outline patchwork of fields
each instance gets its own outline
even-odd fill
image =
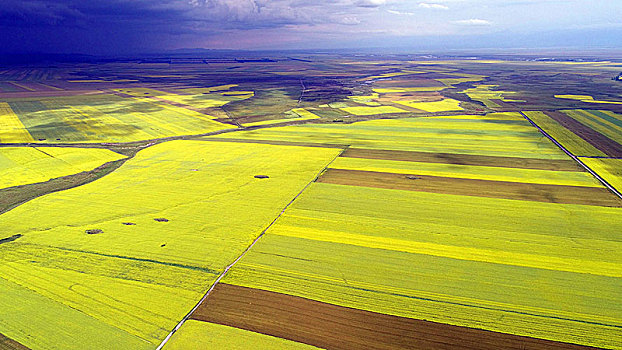
[[[232,127],[213,121],[214,117],[151,99],[143,98],[128,99],[108,94],[74,97],[57,97],[41,100],[16,99],[7,103],[13,113],[18,116],[22,124],[21,128],[30,134],[32,139],[43,142],[127,142],[190,134],[206,133],[226,129]],[[16,135],[4,140],[4,142],[24,142],[23,136]]]
[[[622,121],[621,100],[611,93],[610,71],[621,68],[616,64],[505,61],[499,60],[416,61],[392,58],[312,57],[303,61],[287,58],[271,61],[218,60],[188,64],[106,64],[88,69],[78,67],[0,72],[0,194],[5,210],[0,217],[0,349],[197,349],[201,348],[350,349],[584,349],[592,347],[622,350],[622,198]]]
[[[363,122],[346,126],[297,126],[235,133],[236,141],[266,142],[295,141],[342,144],[350,146],[309,189],[289,207],[267,234],[223,279],[224,284],[283,294],[378,313],[564,342],[614,348],[622,341],[619,330],[622,313],[617,304],[622,267],[619,255],[622,202],[533,128],[519,113],[479,118],[437,117]],[[210,312],[209,321],[267,333],[271,328],[260,323],[251,323],[241,315],[229,315],[224,319]],[[519,147],[498,148],[501,138],[506,144],[519,143]],[[321,347],[328,339],[313,339],[310,343]],[[286,339],[306,339],[302,335],[287,333]],[[233,299],[222,299],[215,299],[234,308]],[[478,136],[464,141],[462,135],[476,132]],[[205,309],[219,308],[207,298]]]

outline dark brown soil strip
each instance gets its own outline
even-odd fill
[[[191,319],[219,324],[243,329],[328,349],[477,349],[547,349],[591,349],[584,346],[476,329],[388,315],[329,304],[284,294],[220,283],[192,315]]]
[[[426,192],[447,194],[498,198],[552,203],[575,204],[614,207],[622,207],[622,201],[605,188],[522,183],[512,182],[430,176],[424,175],[409,175],[366,171],[335,169],[328,169],[316,182],[347,185]]]
[[[23,345],[18,342],[11,339],[1,334],[0,335],[0,350],[30,350],[29,348]]]
[[[622,157],[622,145],[602,134],[581,123],[561,112],[557,111],[544,112],[561,125],[574,133],[610,157]]]
[[[506,157],[460,154],[436,153],[420,152],[365,149],[349,148],[343,153],[342,157],[403,161],[437,163],[482,166],[516,168],[561,171],[584,171],[584,169],[571,159],[563,160],[535,159],[529,158]]]

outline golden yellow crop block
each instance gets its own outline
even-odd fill
[[[583,158],[582,156],[581,161],[583,162],[589,167],[603,178],[612,186],[619,191],[622,192],[622,159],[610,159],[588,158]]]
[[[595,100],[592,96],[588,95],[555,95],[556,98],[563,99],[568,99],[577,100],[582,102],[591,103],[612,104],[622,104],[622,102],[618,101],[613,101]]]
[[[445,99],[441,101],[431,102],[409,101],[396,101],[394,102],[402,105],[422,110],[428,112],[438,112],[455,111],[459,111],[463,110],[460,106],[460,101],[452,99]]]
[[[106,149],[90,148],[30,147],[6,147],[0,149],[0,188],[22,185],[46,181],[50,179],[73,174],[93,169],[105,163],[125,158],[124,156]]]
[[[36,198],[0,216],[0,239],[17,237],[0,246],[0,276],[68,309],[75,310],[132,338],[156,345],[197,302],[225,267],[237,258],[248,246],[282,211],[339,153],[338,149],[203,141],[170,141],[144,149],[114,172],[98,180],[82,186]],[[49,333],[49,329],[41,330],[30,327],[27,322],[19,328],[35,340]],[[3,307],[2,314],[19,312],[20,304]],[[120,336],[109,348],[125,348],[125,341]],[[20,315],[24,321],[41,317],[40,312]],[[79,335],[97,339],[109,334],[91,332]],[[62,319],[72,330],[74,318]],[[255,178],[264,174],[269,178]]]
[[[12,143],[33,142],[34,140],[26,128],[22,123],[17,115],[12,110],[8,103],[0,102],[0,143]]]
[[[619,348],[622,336],[616,327],[622,320],[622,309],[617,292],[622,285],[621,243],[616,240],[622,227],[621,208],[557,204],[382,189],[314,183],[293,203],[253,248],[222,280],[226,283],[267,290],[349,307],[394,315],[521,335],[607,348]]]
[[[319,349],[313,346],[263,334],[217,324],[193,320],[188,320],[173,336],[163,349],[168,350],[211,349],[272,349],[295,350],[304,350]]]
[[[320,119],[320,117],[313,113],[303,108],[297,108],[290,111],[294,113],[300,117],[298,118],[272,119],[255,122],[247,123],[243,124],[244,127],[259,126],[264,125],[268,125],[280,123],[295,122],[303,121],[307,120]]]
[[[409,113],[411,112],[392,106],[362,106],[358,107],[351,107],[339,108],[348,113],[361,116],[368,115],[386,114],[399,113]]]

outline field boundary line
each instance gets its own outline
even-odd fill
[[[329,162],[319,171],[313,179],[309,182],[296,194],[294,198],[290,200],[280,212],[270,223],[253,241],[232,263],[227,266],[200,300],[182,319],[165,338],[155,350],[160,350],[167,344],[170,339],[183,325],[206,299],[211,293],[219,282],[223,279],[230,269],[250,251],[254,246],[265,234],[294,202],[301,196],[303,192],[321,176],[337,158],[338,158],[350,147],[349,145],[344,148]]]
[[[518,112],[528,121],[535,127],[546,137],[550,140],[564,152],[580,165],[587,171],[604,185],[608,189],[614,194],[622,200],[622,194],[612,186],[604,179],[589,167],[576,156],[567,149],[553,137],[541,128],[522,111]]]
[[[306,88],[303,82],[303,80],[301,77],[300,81],[300,85],[301,83],[302,90],[297,103],[297,107],[300,106],[300,102],[301,104],[305,91],[306,93]]]

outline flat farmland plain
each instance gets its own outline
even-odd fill
[[[405,56],[310,55],[301,57],[172,59],[153,62],[115,62],[0,71],[0,271],[0,349],[323,349],[622,349],[622,242],[622,201],[620,197],[621,85],[610,78],[622,69],[622,64],[611,62],[533,62],[526,59],[415,59]]]
[[[509,113],[496,120],[492,114],[483,118],[437,117],[364,122],[342,126],[295,126],[237,133],[235,141],[267,142],[304,139],[309,142],[342,144],[350,147],[291,205],[250,252],[227,274],[222,283],[322,302],[326,304],[407,318],[562,342],[609,348],[619,345],[620,310],[616,307],[622,267],[618,253],[621,201],[552,144],[518,114]],[[222,318],[211,313],[205,320],[276,335],[322,347],[349,348],[331,343],[343,338],[334,334],[312,339],[245,319],[240,313]],[[230,302],[241,299],[214,299],[212,305],[207,297],[203,311],[227,301],[228,309],[236,308]],[[497,147],[499,140],[521,143],[521,149]],[[396,348],[404,347],[396,334],[390,342]],[[461,135],[477,132],[480,137],[466,138]],[[428,153],[432,146],[445,154]],[[468,156],[449,155],[458,150]],[[503,160],[503,155],[523,157]],[[290,322],[285,319],[273,319],[280,324]],[[485,336],[493,345],[498,340]],[[595,289],[601,291],[597,296],[590,293]],[[200,310],[195,318],[201,320]]]
[[[87,185],[37,198],[1,216],[2,236],[18,238],[0,246],[2,281],[6,284],[0,302],[3,312],[0,321],[4,334],[31,347],[77,349],[101,347],[153,348],[201,296],[226,265],[247,247],[294,196],[338,154],[338,150],[267,145],[210,143],[198,141],[175,141],[152,147],[140,152],[112,175]],[[60,317],[69,329],[79,330],[81,319],[69,316],[77,312],[86,316],[93,326],[80,332],[57,332],[57,322],[45,321],[46,317]],[[31,327],[21,323],[34,318],[42,322]],[[43,316],[41,310],[49,310],[60,313]],[[98,327],[106,328],[118,335],[97,331]],[[270,179],[257,179],[254,175],[269,174]],[[36,302],[40,304],[24,311],[24,306]],[[20,295],[20,288],[26,288],[30,292]]]
[[[230,128],[231,126],[216,122],[214,117],[148,98],[124,98],[109,94],[100,94],[76,97],[57,97],[36,100],[16,99],[7,103],[17,116],[32,139],[41,142],[125,142],[154,139],[181,135],[206,133]],[[17,136],[6,142],[26,142]]]

